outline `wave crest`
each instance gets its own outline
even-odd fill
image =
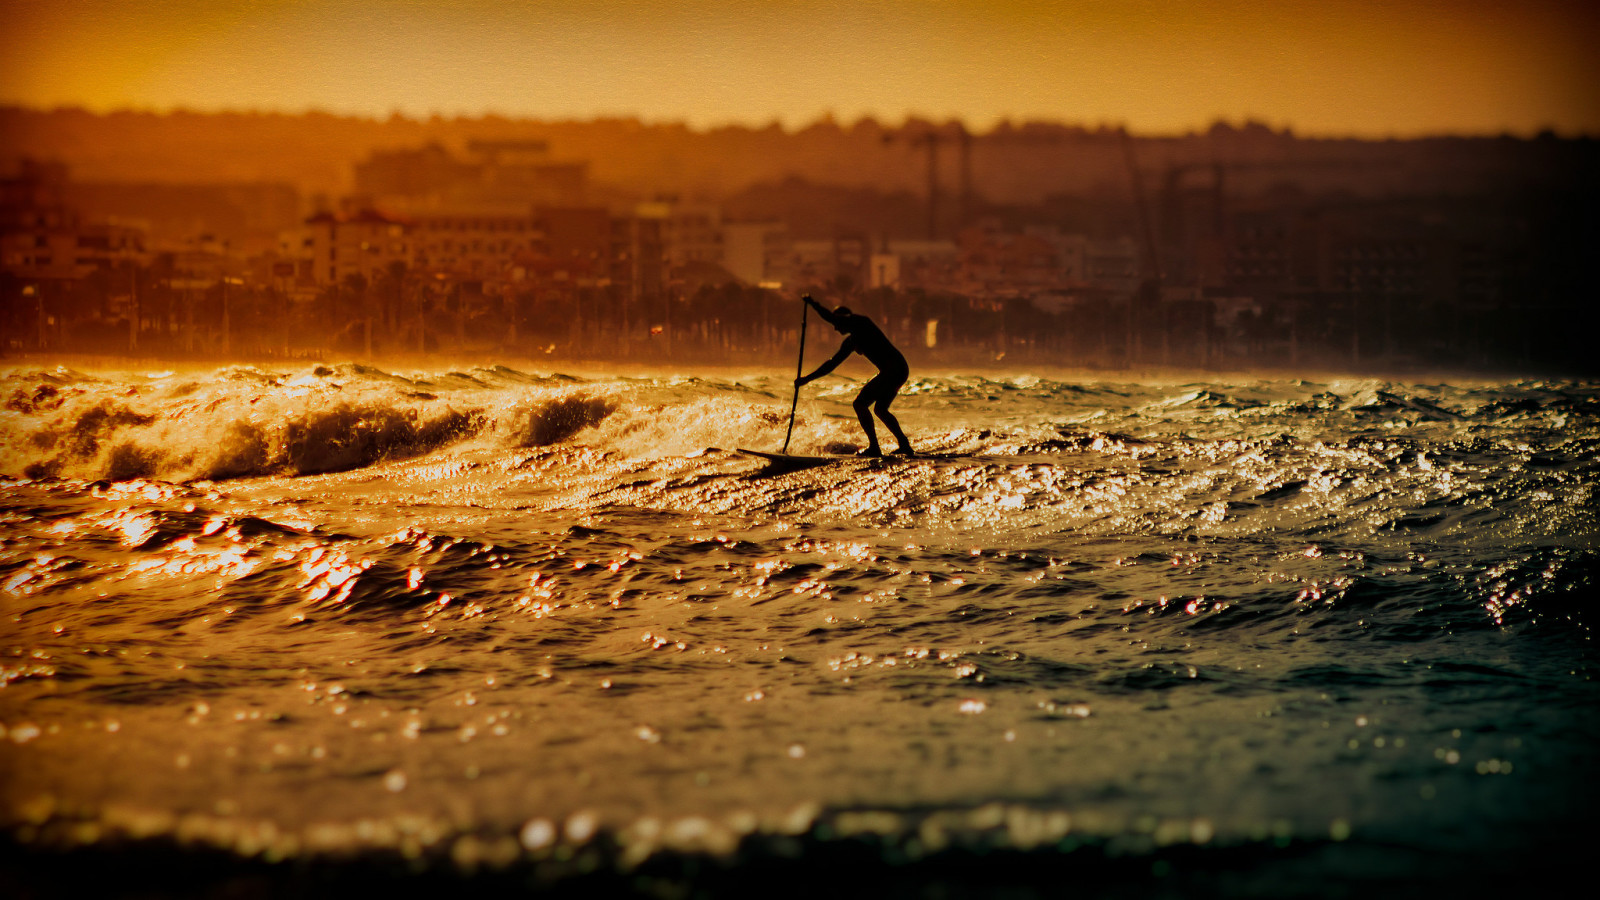
[[[576,393],[517,408],[511,416],[510,430],[513,445],[523,447],[543,447],[567,441],[585,429],[597,425],[619,407],[612,399]]]

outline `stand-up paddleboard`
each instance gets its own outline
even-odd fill
[[[736,448],[739,453],[764,459],[773,465],[791,468],[806,468],[847,461],[876,462],[913,460],[920,457],[889,454],[879,457],[865,457],[854,455],[829,455],[821,456],[797,455],[759,451],[742,448]]]
[[[763,459],[774,465],[792,468],[808,468],[856,458],[852,456],[820,456],[796,455],[759,451],[742,448],[736,448],[739,453]]]

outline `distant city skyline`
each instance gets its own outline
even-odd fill
[[[1176,133],[1251,119],[1309,135],[1368,137],[1538,132],[1600,135],[1600,16],[1580,1],[1303,0],[1283,3],[1055,0],[784,0],[743,4],[714,0],[554,0],[540,3],[181,0],[160,3],[87,0],[5,0],[6,23],[0,26],[0,102],[35,107],[298,111],[313,109],[372,117],[493,114],[550,120],[629,116],[702,128],[777,122],[794,129],[828,116],[846,123],[869,115],[889,124],[911,117],[961,120],[982,131],[1006,119],[1123,125],[1145,133]]]

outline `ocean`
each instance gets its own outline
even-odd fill
[[[465,889],[591,896],[1350,896],[1517,891],[1584,864],[1596,821],[1594,611],[1599,580],[1600,382],[1216,375],[1140,378],[1109,372],[915,372],[894,408],[922,456],[784,467],[737,451],[783,447],[792,394],[782,367],[671,372],[306,365],[106,371],[19,367],[0,376],[0,887],[11,896],[344,894],[356,888],[435,897]],[[803,389],[789,452],[846,453],[862,442],[849,402],[869,370],[847,368]]]

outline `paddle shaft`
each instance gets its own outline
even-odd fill
[[[799,342],[799,352],[797,362],[796,381],[788,426],[782,452],[786,453],[791,440],[800,389],[799,380],[803,375],[805,336],[809,310],[807,305],[802,299],[802,321]]]

